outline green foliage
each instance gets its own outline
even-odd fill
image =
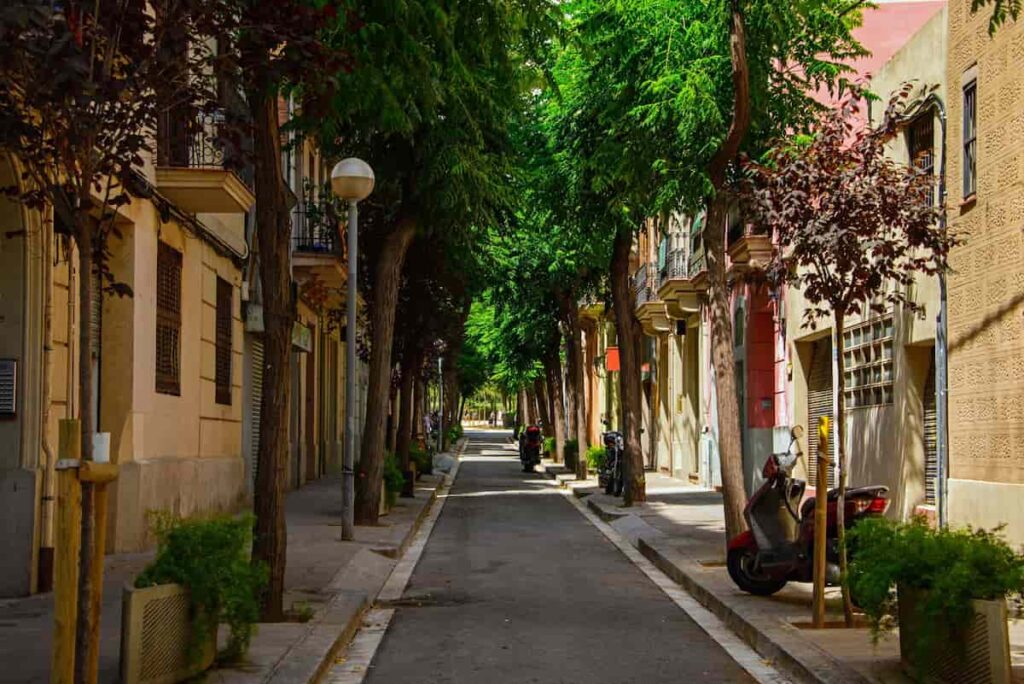
[[[1017,20],[1024,9],[1024,0],[972,0],[971,9],[973,14],[983,7],[992,6],[992,12],[989,22],[989,31],[990,35],[994,34],[998,28],[1010,20]]]
[[[543,449],[544,453],[550,456],[554,454],[556,449],[556,441],[554,437],[546,437],[543,442]]]
[[[388,505],[392,507],[395,503],[404,486],[404,477],[396,455],[390,451],[385,453],[383,476]]]
[[[416,466],[417,473],[428,473],[432,471],[432,456],[430,446],[422,449],[417,445],[410,445],[410,459]]]
[[[916,603],[915,659],[927,658],[938,648],[944,648],[945,633],[965,629],[973,616],[972,599],[992,600],[1024,592],[1024,556],[1014,551],[1001,537],[999,528],[992,531],[965,529],[934,529],[922,518],[904,523],[882,518],[867,518],[858,523],[851,532],[851,561],[848,582],[852,594],[870,619],[875,638],[892,626],[897,615],[897,587],[924,592]]]
[[[578,456],[578,441],[575,439],[568,439],[564,445],[564,454],[565,460],[571,462]]]
[[[247,650],[260,614],[260,595],[267,583],[267,569],[261,564],[252,564],[249,558],[254,518],[250,514],[240,517],[218,516],[206,518],[179,518],[166,512],[152,514],[151,524],[158,541],[156,557],[135,580],[135,587],[144,587],[175,582],[189,588],[193,622],[189,656],[197,658],[203,645],[212,639],[220,622],[230,626],[230,640],[222,655],[229,659],[238,658]]]
[[[453,445],[462,437],[464,433],[464,427],[460,424],[455,424],[448,429],[448,437],[449,443]]]
[[[604,464],[606,456],[604,448],[600,446],[594,445],[588,448],[586,455],[588,466],[589,469],[594,470],[600,469]]]

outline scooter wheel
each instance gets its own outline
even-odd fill
[[[727,568],[730,576],[736,585],[742,590],[758,596],[769,596],[775,594],[787,584],[787,579],[775,579],[755,568],[756,553],[751,549],[747,548],[731,549],[727,556]]]

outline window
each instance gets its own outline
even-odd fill
[[[233,291],[233,285],[224,279],[217,277],[216,304],[215,373],[215,401],[219,404],[228,405],[232,403],[231,373],[232,367]]]
[[[893,399],[893,316],[889,314],[852,327],[844,331],[843,341],[845,393],[847,408],[858,408],[891,404]]]
[[[935,162],[934,149],[934,119],[932,114],[929,112],[913,120],[908,129],[908,146],[910,157],[910,163],[930,178],[934,176],[934,166]],[[929,197],[929,205],[934,205],[935,198],[933,189]]]
[[[975,195],[977,191],[976,165],[977,157],[977,80],[973,79],[966,83],[963,88],[963,199],[968,199]]]
[[[156,360],[155,368],[156,378],[156,391],[160,393],[180,396],[180,343],[181,321],[181,279],[182,257],[181,253],[164,243],[159,241],[157,260]]]

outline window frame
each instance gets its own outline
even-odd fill
[[[963,167],[962,172],[962,191],[963,201],[968,202],[977,196],[977,148],[978,130],[977,109],[978,81],[976,68],[965,73],[962,89],[962,125],[961,132],[962,136],[961,159]]]

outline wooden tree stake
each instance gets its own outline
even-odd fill
[[[81,486],[78,478],[81,450],[79,420],[69,419],[60,421],[57,472],[57,503],[54,584],[54,630],[51,675],[51,682],[55,684],[72,684],[74,677],[75,651],[75,634],[77,618],[79,558],[81,539]]]
[[[815,519],[813,571],[813,627],[822,629],[825,625],[825,592],[827,559],[826,555],[827,547],[828,469],[831,465],[828,448],[830,421],[827,416],[819,417],[818,434],[819,441],[814,513]]]

